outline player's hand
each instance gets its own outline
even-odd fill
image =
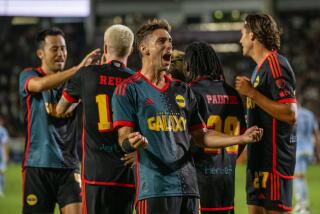
[[[245,76],[237,76],[235,82],[235,88],[238,92],[239,93],[242,95],[249,96],[250,92],[255,89],[253,88],[249,78]]]
[[[136,152],[131,152],[133,153],[128,153],[124,155],[121,159],[123,162],[124,160],[124,165],[133,168],[134,164],[135,166]]]
[[[136,150],[140,148],[145,148],[148,144],[148,140],[142,135],[138,132],[133,132],[128,135],[128,139],[131,146]]]
[[[97,57],[98,59],[101,54],[101,52],[100,48],[94,50],[93,51],[86,55],[86,56],[81,62],[78,66],[79,70],[81,67],[88,66],[93,64],[97,64],[98,62]]]
[[[261,141],[263,134],[263,129],[261,128],[256,127],[258,126],[253,126],[249,128],[248,128],[242,136],[241,134],[242,140],[242,142],[245,143],[252,143]]]

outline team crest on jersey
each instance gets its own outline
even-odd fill
[[[254,88],[255,88],[259,85],[260,81],[260,77],[258,76],[257,76],[253,84]]]
[[[26,199],[26,201],[28,205],[33,206],[37,204],[38,200],[37,196],[34,194],[29,194]]]
[[[183,96],[181,95],[176,95],[175,100],[178,106],[182,108],[186,107],[185,106],[185,100]]]

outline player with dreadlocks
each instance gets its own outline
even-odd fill
[[[213,48],[208,44],[204,42],[192,42],[186,49],[185,55],[186,73],[187,78],[190,82],[189,84],[196,96],[199,107],[199,112],[206,123],[208,128],[231,135],[238,135],[246,129],[243,105],[241,98],[234,88],[233,88],[224,81],[224,75],[221,63]],[[240,152],[243,148],[239,149],[237,144],[236,146],[215,149],[209,148],[195,148],[194,156],[200,193],[201,213],[209,213],[230,214],[234,213],[234,202],[235,174],[236,160]]]

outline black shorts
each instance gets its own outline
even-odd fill
[[[234,209],[230,209],[232,210],[218,211],[201,211],[201,214],[234,214]]]
[[[129,188],[114,186],[98,185],[84,184],[83,189],[83,201],[82,208],[83,214],[96,214],[100,213],[107,214],[133,214],[133,206],[135,194],[135,188]]]
[[[249,169],[247,171],[246,187],[247,197],[247,205],[255,205],[263,207],[268,210],[285,211],[292,211],[293,179],[289,179],[281,177],[277,174],[271,172],[253,171]]]
[[[136,208],[136,213],[139,214],[198,214],[199,212],[199,200],[197,197],[191,196],[185,196],[181,197],[165,197],[149,198],[141,200],[138,201],[135,208]]]
[[[26,167],[23,171],[23,213],[51,213],[54,211],[55,203],[58,203],[60,208],[62,208],[66,205],[73,203],[81,203],[80,175],[77,169],[66,169],[46,168],[30,167]]]

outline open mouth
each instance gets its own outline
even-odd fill
[[[167,61],[171,61],[171,53],[167,53],[163,55],[163,60]]]

